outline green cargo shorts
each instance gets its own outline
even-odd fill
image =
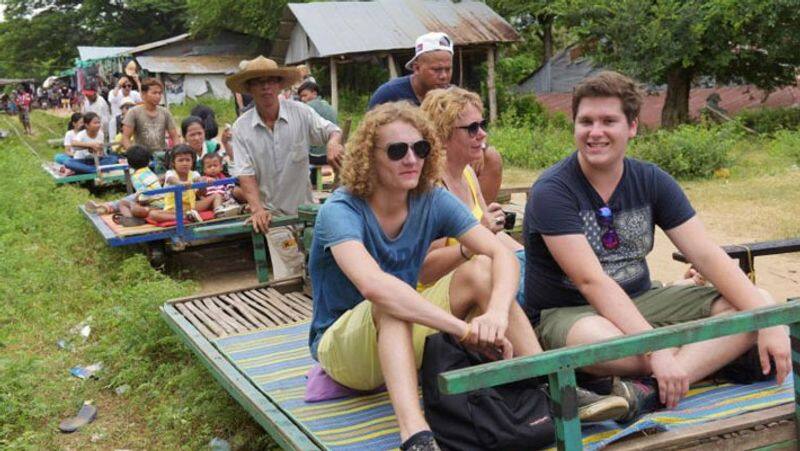
[[[666,287],[656,286],[632,300],[647,321],[654,327],[662,327],[704,318],[710,316],[713,302],[721,296],[715,288],[708,286],[680,285]],[[540,321],[536,328],[536,332],[545,350],[564,347],[569,332],[576,322],[582,318],[598,314],[596,310],[589,305],[569,307],[553,308],[541,311]]]

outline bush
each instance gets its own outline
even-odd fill
[[[769,145],[769,150],[775,154],[791,158],[795,163],[800,164],[800,131],[795,131],[781,130],[776,133],[774,138]]]
[[[796,130],[800,129],[800,108],[794,107],[788,108],[769,108],[747,109],[742,111],[736,116],[736,120],[743,125],[754,130],[759,133],[764,134],[772,134],[780,130]]]
[[[708,128],[700,126],[685,125],[673,130],[661,130],[638,139],[633,142],[632,156],[655,163],[674,177],[683,179],[704,178],[712,176],[715,171],[724,167],[729,163],[729,153],[735,142],[736,133],[729,126]]]
[[[490,143],[496,147],[503,157],[506,164],[516,166],[533,169],[545,168],[557,162],[570,154],[574,150],[572,133],[569,129],[549,124],[543,127],[499,127],[493,130],[490,136]]]
[[[517,128],[546,127],[550,125],[562,128],[571,128],[571,124],[568,118],[563,113],[559,112],[553,114],[547,111],[534,94],[525,94],[509,97],[505,110],[501,113],[500,120],[502,124]]]

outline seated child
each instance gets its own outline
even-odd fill
[[[63,142],[64,148],[64,153],[57,153],[54,157],[54,161],[63,165],[65,163],[70,159],[74,157],[74,152],[72,147],[72,143],[76,138],[78,134],[84,128],[83,115],[80,113],[73,113],[70,118],[64,138]]]
[[[238,203],[244,201],[243,191],[233,183],[208,186],[205,190],[205,196],[219,195],[223,203],[214,209],[215,217],[219,218],[233,215],[240,214],[243,206]],[[204,154],[201,160],[206,181],[211,182],[226,178],[223,169],[223,159],[221,155],[215,152]]]
[[[180,184],[187,186],[202,181],[200,174],[194,170],[195,154],[193,149],[187,145],[181,144],[171,150],[170,169],[166,172],[164,186],[172,186]],[[191,189],[183,191],[182,200],[185,219],[191,222],[203,222],[199,212],[213,209],[222,205],[222,196],[218,194],[203,197],[198,199],[198,190]],[[163,222],[176,220],[175,213],[175,194],[169,193],[164,196],[164,210],[150,209],[146,218],[159,222]]]
[[[141,145],[133,145],[128,150],[127,159],[129,167],[134,170],[131,179],[135,192],[119,200],[100,204],[91,200],[84,205],[87,212],[97,214],[121,213],[125,217],[147,218],[150,208],[164,209],[164,194],[152,195],[140,194],[145,191],[161,188],[161,184],[158,177],[149,167],[151,160],[149,151]]]
[[[78,173],[92,173],[96,171],[95,160],[95,154],[99,157],[97,161],[101,165],[110,165],[118,163],[118,158],[113,155],[104,155],[104,136],[100,117],[96,113],[90,112],[83,116],[84,129],[77,134],[75,138],[71,141],[71,146],[73,150],[73,157],[63,162],[66,167]]]

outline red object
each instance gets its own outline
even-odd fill
[[[157,227],[172,227],[177,225],[177,221],[173,220],[169,221],[157,222],[153,219],[147,218],[146,220],[148,223]],[[205,221],[212,219],[214,219],[214,211],[203,211],[199,212],[200,216]],[[189,222],[184,220],[184,225],[193,224]]]

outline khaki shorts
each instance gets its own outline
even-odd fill
[[[679,286],[655,287],[632,300],[647,321],[654,327],[661,327],[709,317],[713,302],[721,296],[715,288],[706,286],[677,285]],[[536,333],[545,349],[555,349],[566,346],[567,335],[577,321],[588,316],[598,315],[597,311],[590,305],[546,309],[541,312],[541,319],[536,329]]]
[[[377,350],[377,332],[372,316],[372,302],[365,300],[342,315],[324,332],[317,349],[318,362],[329,376],[342,385],[359,390],[371,390],[382,386],[384,382]],[[420,293],[427,301],[450,313],[449,287],[453,276],[452,272]],[[439,331],[415,323],[412,327],[412,338],[417,370],[421,367],[423,351],[426,337]]]

